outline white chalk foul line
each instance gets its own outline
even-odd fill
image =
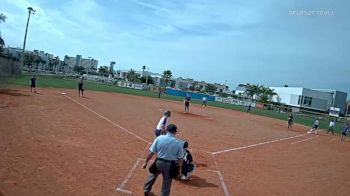
[[[219,179],[222,187],[225,194],[225,196],[230,196],[229,192],[225,183],[224,180],[223,176],[219,169],[216,159],[214,154],[212,154],[212,157],[214,161],[215,166],[217,170],[207,170],[209,171],[217,173],[219,175]]]
[[[292,145],[295,144],[299,143],[313,139],[316,139],[314,138],[319,137],[319,135],[317,135],[317,136],[309,138],[302,140],[291,143]]]
[[[123,189],[124,187],[131,177],[134,171],[135,171],[141,160],[142,159],[137,159],[133,166],[129,172],[127,176],[116,190],[118,191],[125,192],[125,191],[130,192],[130,194],[133,192],[126,190]]]
[[[142,138],[134,133],[123,127],[114,122],[100,114],[86,106],[77,101],[66,95],[62,95],[74,102],[83,107],[89,111],[95,114],[101,118],[105,120],[110,123],[126,132],[131,135],[132,135],[142,141],[148,144],[150,144],[152,143]]]
[[[215,170],[208,169],[207,171],[217,173],[219,172],[216,170]]]
[[[146,160],[143,158],[138,158],[137,160],[131,169],[130,169],[128,174],[121,184],[116,189],[116,191],[132,194],[132,191],[127,190],[123,189],[124,187],[130,179],[132,175],[137,168],[140,162]],[[152,160],[148,161],[152,163],[154,161]]]
[[[132,194],[132,192],[131,191],[118,188],[116,190],[119,192],[127,193],[128,194]]]
[[[278,139],[270,141],[258,143],[245,146],[233,148],[219,151],[213,152],[211,153],[214,155],[223,153],[227,152],[240,150],[249,148],[258,146],[267,144],[276,142],[281,141],[287,140],[300,137],[307,135],[309,134],[300,134],[302,135],[298,135],[285,138]]]
[[[225,196],[229,196],[230,195],[228,191],[227,187],[224,181],[224,179],[221,172],[220,171],[212,170],[207,170],[210,172],[217,173],[219,177],[220,182],[223,188],[225,195]]]

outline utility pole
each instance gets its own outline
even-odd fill
[[[149,73],[150,68],[147,68],[146,82],[146,85],[148,85],[148,81]]]
[[[31,7],[26,8],[28,9],[28,17],[26,27],[24,39],[23,46],[21,62],[21,67],[23,68],[24,63],[24,59],[25,51],[26,42],[28,27],[30,19],[31,14],[33,14],[34,15],[36,11]]]

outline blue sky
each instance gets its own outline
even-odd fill
[[[238,83],[253,83],[268,86],[301,86],[309,88],[323,88],[336,89],[350,93],[350,27],[348,22],[350,18],[350,0],[283,0],[257,0],[253,1],[243,0],[147,0],[107,0],[103,1],[91,0],[52,1],[42,0],[1,0],[0,11],[8,16],[6,23],[0,24],[2,36],[8,46],[22,47],[28,6],[32,6],[38,12],[31,18],[27,42],[27,49],[39,49],[60,56],[81,54],[85,57],[92,57],[99,60],[99,65],[108,65],[110,61],[117,61],[116,69],[132,69],[140,70],[144,64],[153,72],[161,73],[169,68],[175,76],[220,83],[227,83],[232,90]],[[298,15],[294,11],[315,11],[310,15]],[[319,11],[326,11],[326,15],[321,15]]]

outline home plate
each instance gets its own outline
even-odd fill
[[[65,95],[68,93],[63,92],[60,94]]]

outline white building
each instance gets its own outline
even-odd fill
[[[21,48],[6,47],[5,49],[4,47],[4,52],[2,53],[10,55],[13,58],[17,60],[21,60],[22,50]],[[27,50],[26,52],[28,52]]]
[[[235,94],[237,95],[241,95],[239,94],[243,95],[245,93],[246,89],[246,85],[244,84],[239,84],[235,89]]]
[[[53,54],[45,53],[44,51],[34,50],[34,54],[39,56],[45,63],[47,65],[49,65],[49,60],[54,58],[54,55]]]
[[[225,93],[230,95],[234,94],[229,90],[229,88],[226,84],[222,84],[214,83],[215,87],[216,86],[218,94],[219,93]]]
[[[181,77],[180,77],[176,79],[175,82],[175,88],[180,89],[185,91],[189,89],[192,84],[194,83],[194,80],[192,79],[184,79]]]
[[[98,61],[98,60],[91,58],[87,58],[89,59],[82,58],[82,55],[76,55],[76,57],[71,57],[66,55],[64,58],[65,65],[66,64],[67,64],[69,68],[74,69],[74,67],[79,66],[81,66],[87,69],[89,70],[87,71],[97,71]]]
[[[272,89],[278,94],[272,97],[272,101],[282,103],[289,106],[298,108],[305,109],[313,110],[321,112],[328,112],[331,107],[335,107],[340,108],[340,114],[345,114],[346,103],[347,97],[347,93],[335,90],[330,90],[310,89],[299,87],[269,87]]]

